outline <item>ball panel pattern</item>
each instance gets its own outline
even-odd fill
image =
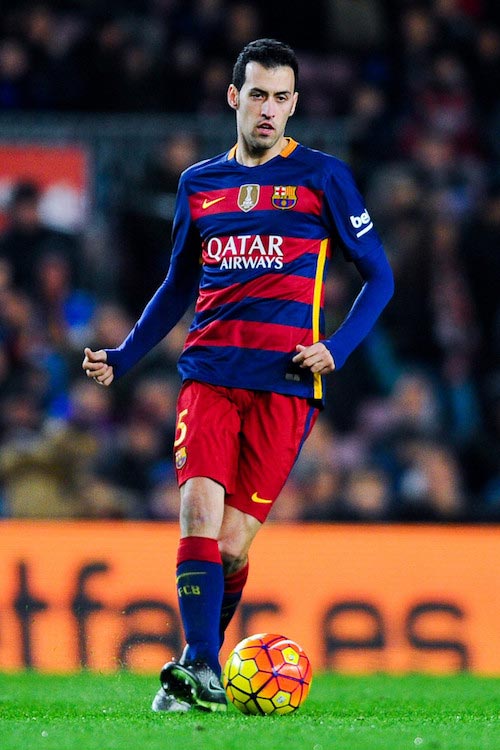
[[[243,640],[233,649],[224,667],[222,681],[229,699],[243,714],[286,714],[295,711],[304,701],[308,694],[312,679],[312,669],[307,655],[297,643],[279,634],[270,634],[260,633]]]

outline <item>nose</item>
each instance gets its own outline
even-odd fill
[[[275,116],[276,110],[275,104],[271,98],[265,100],[262,104],[261,112],[264,117],[268,118],[272,118]]]

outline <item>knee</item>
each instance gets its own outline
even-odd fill
[[[217,538],[219,534],[222,521],[223,507],[223,494],[220,488],[208,480],[204,482],[188,481],[181,491],[180,521],[181,531],[184,536],[196,535]]]

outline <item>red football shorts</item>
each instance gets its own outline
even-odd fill
[[[283,488],[302,446],[317,418],[319,410],[311,406],[306,399],[274,393],[216,386],[195,381],[186,381],[180,390],[177,407],[177,426],[174,447],[174,457],[179,487],[192,477],[209,477],[225,487],[226,503],[264,522],[274,502]]]

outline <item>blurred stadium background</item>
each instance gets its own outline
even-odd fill
[[[235,139],[234,120],[224,101],[234,56],[247,41],[272,35],[295,46],[301,62],[300,106],[288,134],[350,162],[391,260],[396,279],[396,294],[373,333],[330,382],[328,405],[273,513],[274,522],[499,523],[500,511],[500,20],[496,0],[322,0],[279,3],[220,0],[109,0],[104,8],[97,0],[3,1],[0,22],[0,518],[17,519],[175,520],[177,496],[171,454],[177,379],[175,364],[188,324],[183,323],[128,377],[111,389],[99,389],[82,376],[82,346],[113,346],[119,344],[167,270],[176,184],[181,169],[195,161],[230,148]],[[335,326],[350,306],[359,278],[343,261],[334,261],[327,290],[329,329]]]
[[[328,408],[275,512],[279,520],[496,521],[500,518],[500,33],[497,3],[484,0],[317,0],[304,11],[303,3],[232,2],[228,0],[116,0],[105,5],[89,0],[29,2],[3,0],[0,27],[0,480],[2,514],[8,517],[173,518],[176,498],[170,452],[177,378],[175,362],[185,330],[183,325],[128,379],[110,391],[93,387],[80,373],[83,344],[112,346],[120,341],[168,267],[172,213],[178,174],[187,164],[230,147],[235,138],[233,118],[224,100],[235,54],[247,40],[265,35],[284,39],[297,48],[302,66],[300,109],[289,130],[296,138],[346,159],[352,166],[383,239],[396,275],[396,293],[379,326],[343,369],[330,379]],[[344,263],[334,263],[328,290],[330,328],[343,316],[356,290],[357,278]]]

